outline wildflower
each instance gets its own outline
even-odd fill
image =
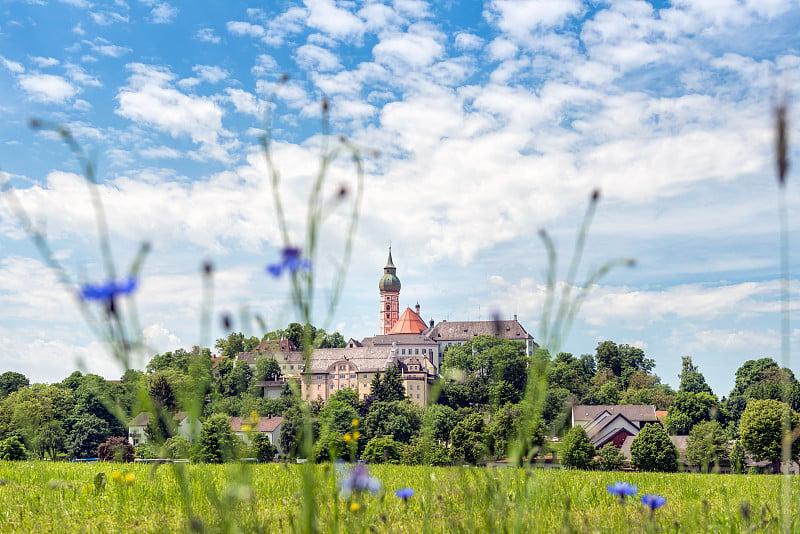
[[[642,496],[641,501],[644,505],[648,506],[652,511],[662,506],[666,503],[665,497],[659,495],[651,494],[646,494]]]
[[[398,490],[395,492],[397,497],[401,498],[405,502],[407,502],[409,498],[413,496],[415,491],[411,488],[405,487],[407,488],[402,488]]]
[[[87,283],[80,288],[80,296],[85,300],[92,300],[110,302],[114,300],[118,296],[131,294],[136,289],[137,283],[136,279],[131,276],[126,279],[118,282],[112,280],[104,284],[95,285]]]
[[[348,443],[352,440],[352,437],[350,433],[346,433],[343,437],[344,441]]]
[[[349,507],[350,511],[352,512],[356,512],[360,509],[360,505],[356,502],[352,502]]]
[[[131,484],[133,483],[135,479],[135,475],[131,472],[127,472],[126,474],[125,472],[124,479],[126,484]]]
[[[243,432],[250,432],[251,428],[250,425],[246,424],[245,424],[241,427]]]
[[[356,432],[353,432],[352,437],[353,440],[357,440],[360,438],[360,434],[358,431],[354,431]]]
[[[637,487],[633,486],[626,482],[617,481],[616,483],[607,486],[608,492],[614,495],[618,496],[620,503],[624,503],[626,497],[635,495],[637,491]]]
[[[121,472],[114,470],[111,475],[112,480],[116,483],[120,483],[122,480],[123,476]]]
[[[351,421],[352,428],[353,427],[358,427],[359,425],[359,420],[355,418]]]
[[[281,262],[268,265],[267,270],[272,276],[276,277],[280,276],[284,269],[293,274],[299,270],[311,270],[311,265],[309,261],[301,258],[301,252],[299,248],[293,247],[287,247],[282,250],[282,258]]]
[[[365,464],[361,463],[357,463],[340,481],[340,491],[346,497],[353,493],[360,493],[366,491],[373,493],[380,491],[381,485],[380,481],[376,478],[370,475]]]

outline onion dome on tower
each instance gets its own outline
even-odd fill
[[[384,274],[379,281],[379,290],[384,291],[399,292],[401,288],[401,283],[399,279],[396,275],[396,268],[392,261],[391,246],[389,249],[389,254],[386,266],[384,268]]]

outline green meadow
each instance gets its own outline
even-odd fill
[[[780,531],[782,483],[791,484],[793,503],[800,497],[797,477],[786,480],[776,476],[625,473],[461,467],[374,466],[369,471],[383,483],[380,493],[341,497],[337,482],[342,468],[326,465],[187,465],[178,469],[188,469],[191,503],[182,502],[174,466],[167,465],[27,462],[0,462],[0,532],[166,532],[191,530],[209,532],[288,532],[302,530],[303,499],[301,483],[304,468],[313,471],[316,528],[322,532],[617,532],[671,531],[684,532],[709,532]],[[621,504],[605,487],[620,479],[638,487],[638,494]],[[666,505],[652,512],[639,502],[645,492],[666,496]],[[397,488],[412,487],[416,493],[405,502],[394,494]],[[800,523],[797,519],[790,530],[796,530]]]

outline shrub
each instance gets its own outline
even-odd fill
[[[597,465],[600,470],[607,471],[612,471],[621,469],[625,463],[626,459],[622,451],[612,443],[609,442],[600,449],[599,449],[597,457]]]
[[[231,460],[235,458],[237,445],[237,438],[233,432],[226,416],[219,414],[215,414],[208,418],[203,425],[200,433],[198,442],[197,459],[202,462],[209,463],[223,463]]]
[[[719,461],[727,456],[727,437],[723,428],[717,421],[703,421],[695,425],[690,432],[687,442],[686,459],[693,464],[701,466],[702,472],[708,472],[709,468],[712,464],[719,466]]]
[[[659,423],[652,423],[644,426],[631,444],[631,460],[633,467],[646,471],[676,472],[678,468],[678,453],[677,449],[670,439],[665,429]]]
[[[256,434],[253,438],[251,447],[254,455],[260,463],[271,462],[278,453],[276,446],[274,445],[266,435],[260,434]]]
[[[168,457],[172,459],[185,459],[190,457],[190,452],[191,446],[188,440],[182,436],[178,435],[169,438],[164,443],[164,449]]]
[[[0,442],[0,460],[8,460],[12,461],[17,460],[27,460],[27,452],[23,444],[17,436],[12,436]]]
[[[562,465],[579,469],[590,469],[595,453],[595,449],[582,426],[574,426],[567,434],[564,441]]]
[[[116,436],[112,436],[98,446],[97,453],[98,459],[102,461],[115,462],[131,462],[134,458],[134,449],[127,439]]]
[[[390,436],[376,436],[368,442],[362,455],[362,460],[368,463],[381,464],[379,463],[395,464],[399,463],[400,457],[400,445]]]
[[[155,448],[148,442],[141,442],[134,447],[135,458],[144,459],[151,459],[158,458],[159,455]]]

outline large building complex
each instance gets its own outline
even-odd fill
[[[344,388],[354,388],[363,399],[370,395],[371,383],[376,373],[383,373],[391,366],[398,365],[408,398],[423,407],[430,401],[430,387],[437,375],[448,347],[462,344],[478,335],[493,335],[501,338],[524,342],[527,354],[531,356],[536,348],[533,337],[528,334],[517,319],[484,321],[443,321],[435,325],[433,319],[427,325],[420,315],[420,304],[416,303],[415,310],[407,307],[401,314],[399,310],[399,298],[401,283],[397,275],[390,248],[387,262],[378,284],[379,294],[379,334],[359,341],[350,339],[344,348],[316,349],[311,356],[310,365],[306,365],[302,352],[285,340],[278,342],[262,342],[253,352],[241,353],[237,357],[253,365],[258,358],[271,357],[277,361],[286,379],[301,379],[302,396],[308,400],[321,399],[326,401],[333,393]],[[271,395],[279,385],[264,383],[264,396]]]

